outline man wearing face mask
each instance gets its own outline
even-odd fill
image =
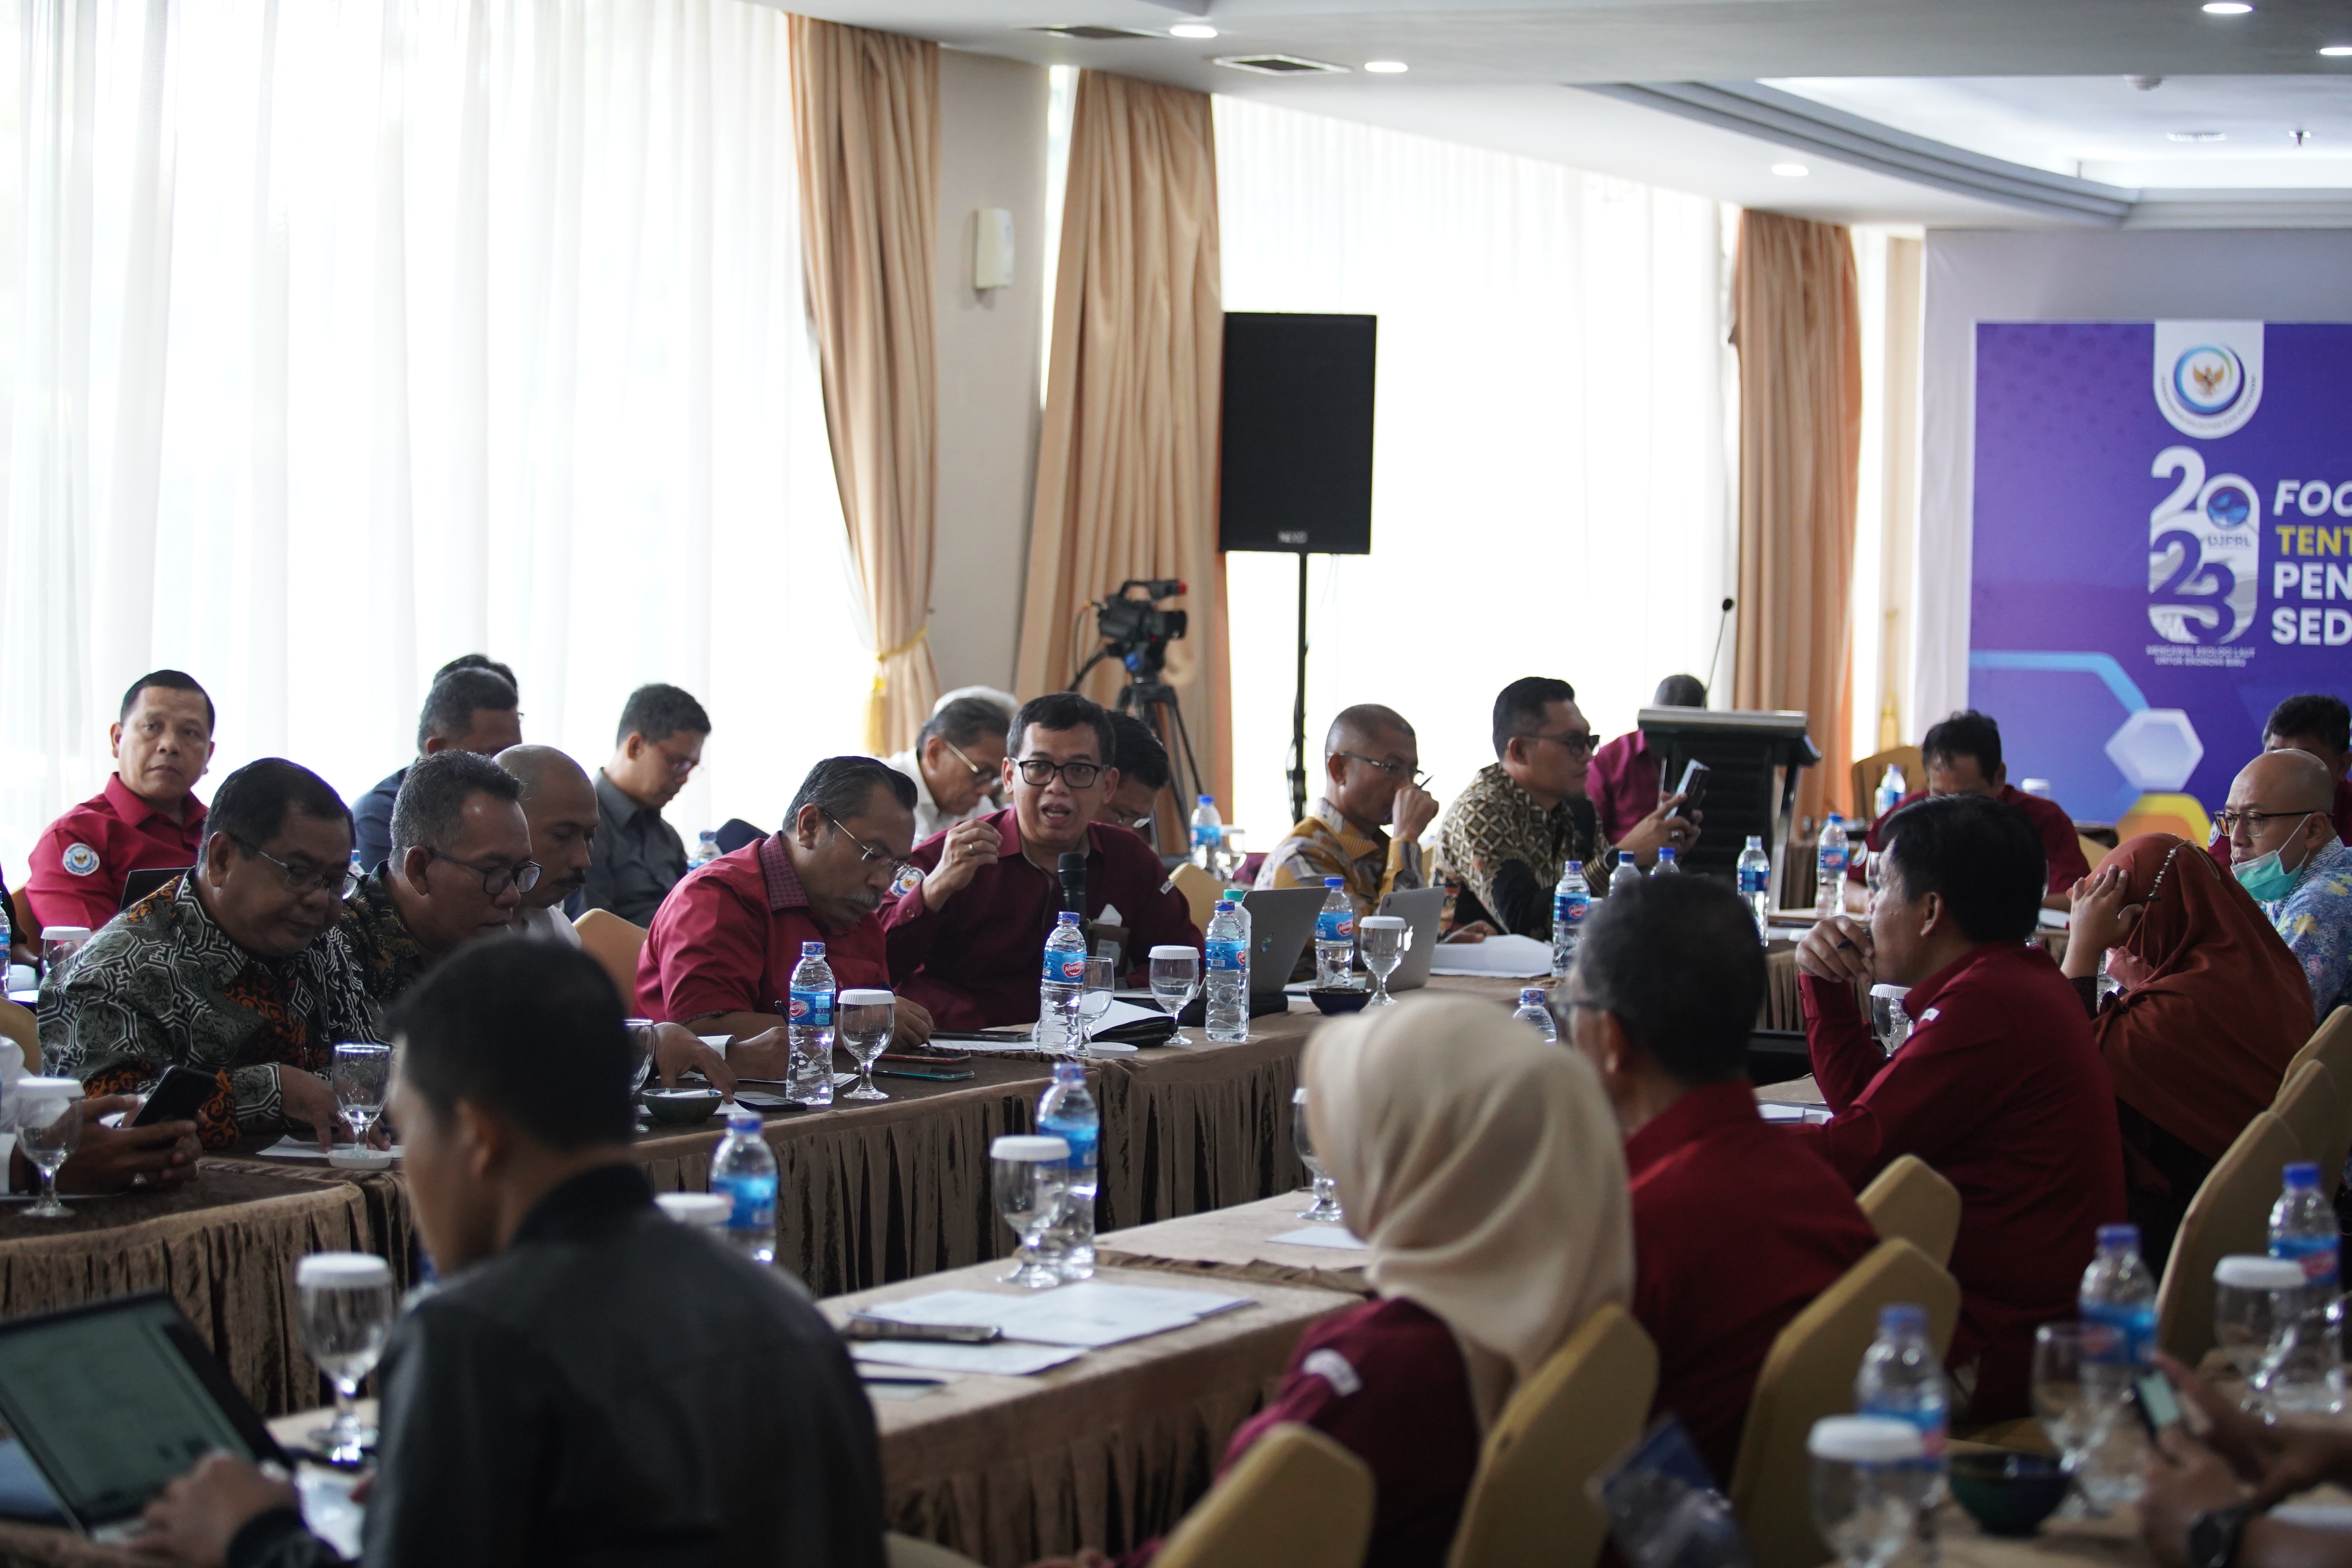
[[[2232,875],[2257,901],[2294,955],[2309,984],[2315,1020],[2324,1020],[2344,1000],[2352,983],[2352,848],[2339,841],[2330,817],[2336,783],[2326,763],[2304,751],[2283,748],[2264,752],[2238,773],[2215,826],[2228,841]]]

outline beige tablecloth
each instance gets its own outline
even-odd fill
[[[1213,1278],[1318,1289],[1360,1295],[1370,1293],[1364,1277],[1365,1252],[1275,1241],[1275,1237],[1310,1228],[1345,1235],[1345,1226],[1323,1226],[1299,1217],[1313,1195],[1302,1189],[1256,1202],[1098,1236],[1097,1258],[1102,1266],[1154,1268]]]

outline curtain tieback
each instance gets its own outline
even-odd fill
[[[927,641],[929,623],[925,624],[910,637],[897,647],[876,653],[876,668],[871,688],[866,724],[867,749],[877,756],[883,744],[886,727],[885,700],[887,686],[885,670],[889,661],[911,653]]]

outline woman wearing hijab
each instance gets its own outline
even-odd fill
[[[1513,1393],[1601,1305],[1628,1301],[1633,1272],[1625,1166],[1612,1113],[1591,1067],[1573,1052],[1548,1045],[1491,1002],[1463,994],[1424,994],[1397,1007],[1358,1015],[1318,1030],[1304,1058],[1310,1132],[1339,1192],[1350,1228],[1369,1244],[1367,1277],[1377,1297],[1309,1329],[1270,1405],[1235,1432],[1223,1460],[1226,1468],[1277,1422],[1310,1425],[1356,1453],[1375,1473],[1376,1512],[1365,1568],[1444,1568],[1486,1431]],[[1156,1542],[1123,1559],[1122,1568],[1149,1562]]]
[[[2287,1065],[2311,1033],[2311,995],[2302,970],[2256,904],[2226,871],[2179,837],[2149,833],[2126,842],[2074,888],[2071,939],[2063,968],[2092,1010],[2095,1033],[2116,1089],[2124,1137],[2131,1207],[2150,1267],[2160,1268],[2184,1210],[2207,1173],[2253,1116],[2274,1100]],[[2100,1005],[2095,996],[2101,956],[2123,990]]]

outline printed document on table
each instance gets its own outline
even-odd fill
[[[911,1342],[859,1342],[849,1346],[854,1361],[941,1372],[989,1373],[998,1375],[1032,1375],[1079,1358],[1083,1350],[1023,1343],[954,1344]]]
[[[1549,945],[1527,935],[1496,935],[1476,942],[1441,943],[1437,948],[1429,971],[1433,974],[1538,979],[1550,976],[1551,952]]]
[[[1286,1245],[1349,1250],[1368,1250],[1369,1244],[1337,1225],[1317,1225],[1276,1235],[1266,1238],[1269,1242]]]
[[[1019,1298],[979,1291],[947,1290],[862,1307],[866,1314],[904,1322],[937,1325],[993,1325],[1008,1339],[1045,1344],[1098,1348],[1190,1326],[1206,1316],[1252,1303],[1254,1298],[1202,1291],[1121,1286],[1090,1280]]]

